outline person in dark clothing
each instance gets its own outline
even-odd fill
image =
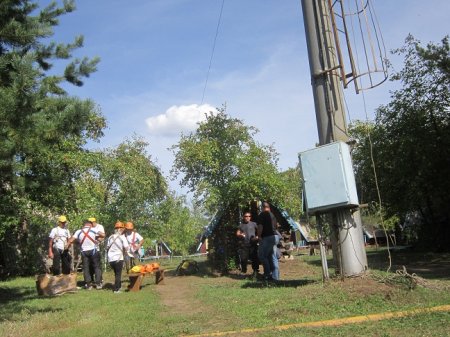
[[[243,274],[247,274],[247,269],[248,259],[252,260],[251,261],[254,278],[258,273],[259,269],[258,250],[257,224],[251,221],[251,216],[250,212],[245,212],[243,218],[242,222],[237,230],[236,235],[239,241],[239,245],[238,252],[240,260],[241,270]]]
[[[279,268],[277,254],[276,254],[279,238],[276,232],[277,224],[276,218],[270,210],[270,206],[267,202],[263,202],[262,207],[262,212],[259,214],[257,222],[257,235],[260,239],[258,255],[263,265],[264,271],[264,278],[267,280],[279,280]]]

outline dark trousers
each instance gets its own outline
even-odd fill
[[[114,290],[115,291],[117,291],[121,289],[121,282],[122,272],[124,261],[122,260],[118,260],[120,261],[116,261],[110,262],[110,265],[114,272],[115,277]]]
[[[83,270],[84,281],[89,285],[93,281],[91,276],[90,269],[91,268],[94,270],[95,278],[97,285],[101,285],[102,275],[100,261],[100,254],[96,249],[82,252]]]
[[[257,245],[253,244],[243,244],[239,249],[239,253],[241,269],[242,272],[245,273],[247,272],[247,268],[248,260],[250,259],[252,266],[253,272],[258,272],[259,268],[258,249]]]
[[[100,284],[103,282],[102,275],[102,271],[101,264],[102,258],[100,252],[98,252],[99,256],[98,257],[99,261],[100,273],[101,278],[99,281],[96,276],[95,270],[92,264],[90,266],[90,273],[92,282],[95,282],[96,284]]]
[[[69,250],[63,250],[52,247],[53,255],[53,265],[52,269],[53,275],[60,275],[61,273],[61,268],[62,270],[62,274],[70,274],[71,268],[71,257],[68,251]]]

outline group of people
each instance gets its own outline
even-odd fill
[[[253,276],[256,277],[259,271],[259,264],[262,263],[265,280],[279,280],[279,267],[277,249],[280,237],[277,227],[277,220],[271,211],[269,203],[263,201],[262,210],[255,222],[251,221],[251,212],[245,212],[243,216],[243,220],[236,232],[236,235],[240,241],[240,245],[238,251],[241,267],[241,272],[246,274],[248,261],[250,258],[253,271]]]
[[[75,241],[79,245],[83,266],[83,276],[85,284],[85,288],[89,290],[95,285],[96,289],[102,289],[103,285],[101,261],[100,243],[104,241],[106,237],[104,227],[96,222],[96,218],[91,217],[84,221],[82,227],[72,235],[67,227],[67,217],[63,215],[58,218],[58,225],[52,229],[49,235],[49,240],[48,257],[53,260],[53,265],[52,269],[53,275],[68,274],[71,272],[71,267],[72,257],[69,252],[70,247]],[[113,290],[116,294],[121,291],[121,280],[123,267],[125,263],[128,272],[135,264],[135,259],[139,257],[139,252],[144,240],[142,236],[134,230],[134,224],[131,222],[125,222],[117,221],[114,227],[114,233],[107,238],[106,245],[107,259],[115,275],[115,280]]]
[[[86,289],[92,289],[94,284],[97,289],[102,289],[102,277],[100,244],[106,237],[104,227],[96,222],[96,218],[91,217],[83,222],[83,226],[72,235],[67,227],[67,217],[63,215],[58,218],[58,225],[51,230],[49,237],[48,257],[53,259],[53,275],[67,274],[71,273],[71,266],[72,258],[69,252],[70,246],[75,242],[79,244],[83,266],[83,275]],[[270,209],[269,203],[263,201],[262,210],[255,222],[251,221],[251,212],[244,212],[243,220],[236,232],[237,236],[240,240],[239,254],[242,273],[247,273],[247,265],[250,258],[254,277],[258,274],[260,261],[263,266],[264,280],[279,280],[279,269],[277,247],[280,239],[280,235],[277,229],[277,221]],[[133,222],[126,222],[116,221],[114,228],[114,233],[108,237],[106,243],[107,259],[115,275],[113,291],[117,293],[121,290],[122,269],[125,263],[127,272],[135,265],[135,261],[139,256],[139,252],[144,240],[142,236],[134,230]]]

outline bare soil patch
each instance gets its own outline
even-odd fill
[[[201,300],[196,297],[197,290],[196,289],[197,282],[199,278],[198,276],[167,276],[162,283],[155,287],[155,288],[161,299],[162,304],[167,307],[172,314],[194,314],[202,312],[204,309],[204,304],[202,304]]]
[[[219,315],[215,314],[216,309],[209,306],[204,303],[201,298],[199,288],[201,284],[215,282],[219,278],[203,278],[202,274],[189,276],[177,276],[172,271],[172,275],[166,276],[163,283],[156,286],[155,288],[160,297],[162,303],[166,308],[163,314],[169,317],[177,316],[192,317],[192,321],[197,321],[196,316],[207,315],[207,322],[209,329],[216,330],[225,330],[228,324],[227,320]],[[233,282],[227,278],[220,278],[220,281]]]

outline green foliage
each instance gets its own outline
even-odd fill
[[[240,220],[239,210],[249,209],[250,203],[256,200],[269,200],[279,206],[288,206],[292,214],[299,215],[300,195],[300,178],[297,170],[291,170],[281,175],[276,167],[277,155],[272,146],[265,146],[257,143],[253,138],[257,131],[254,127],[245,125],[242,121],[228,116],[223,107],[217,114],[211,113],[206,116],[206,120],[200,124],[196,132],[189,135],[183,135],[179,143],[172,148],[175,155],[175,160],[172,172],[173,176],[182,175],[181,186],[187,186],[194,194],[198,203],[205,205],[206,210],[213,214],[220,210],[223,216],[217,230],[212,236],[210,241],[213,248],[211,255],[217,268],[225,270],[229,267],[234,259],[236,249],[234,240],[236,227]],[[297,181],[298,185],[291,183]]]
[[[89,140],[99,140],[107,124],[98,106],[92,101],[69,96],[65,89],[68,83],[78,86],[96,70],[99,58],[74,58],[73,53],[83,46],[83,36],[78,36],[70,43],[64,44],[50,41],[54,27],[59,24],[59,17],[76,9],[73,1],[64,1],[60,8],[54,1],[40,11],[37,4],[26,0],[5,0],[0,3],[0,230],[0,273],[27,274],[36,272],[41,264],[41,251],[48,240],[47,236],[58,214],[68,215],[71,230],[76,229],[86,217],[94,216],[110,232],[117,219],[134,222],[145,238],[163,238],[182,252],[186,252],[195,241],[195,232],[202,222],[197,214],[192,216],[182,200],[169,195],[166,181],[145,150],[148,144],[138,137],[120,144],[117,148],[100,151],[88,151],[83,148]],[[51,68],[56,64],[63,67],[61,75]],[[164,206],[168,211],[165,218],[159,217]]]
[[[154,239],[161,239],[169,244],[170,247],[176,255],[186,255],[195,251],[196,246],[199,242],[198,237],[204,227],[208,223],[203,214],[203,210],[198,206],[194,205],[187,207],[185,198],[170,193],[158,206],[155,211],[153,223],[157,229],[152,233]]]
[[[436,45],[430,42],[425,49],[418,42],[415,46],[417,52],[420,57],[424,62],[426,66],[430,71],[434,71],[434,69],[437,69],[448,78],[450,77],[450,51],[449,35],[442,39],[442,45]]]
[[[232,118],[225,113],[225,109],[221,109],[217,114],[210,113],[204,122],[200,123],[196,132],[187,136],[183,135],[179,143],[172,148],[175,155],[175,160],[172,172],[173,176],[182,174],[181,185],[189,187],[199,201],[205,203],[210,211],[216,210],[219,205],[226,205],[247,206],[249,201],[260,199],[281,200],[286,188],[276,168],[277,155],[272,147],[258,144],[253,138],[257,130],[253,127],[246,126],[241,120]]]
[[[132,140],[126,140],[116,148],[85,154],[80,169],[79,179],[75,180],[76,208],[73,216],[79,221],[91,214],[98,218],[108,231],[112,231],[114,223],[118,220],[125,221],[131,221],[137,225],[139,232],[148,235],[154,234],[156,229],[152,227],[151,221],[156,207],[167,196],[167,184],[159,169],[154,165],[146,151],[147,143],[140,138],[136,137]]]
[[[367,208],[361,210],[361,215],[362,221],[365,226],[367,230],[380,229],[390,231],[394,231],[398,228],[400,224],[400,220],[399,216],[395,214],[390,216],[387,215],[385,210],[381,207],[378,202],[371,202]]]
[[[53,35],[53,27],[57,25],[59,17],[74,10],[74,1],[65,1],[63,7],[59,7],[54,3],[39,11],[37,4],[24,0],[7,0],[1,2],[0,9],[0,215],[0,239],[3,259],[15,258],[16,266],[26,269],[30,263],[29,256],[36,256],[38,241],[43,239],[37,234],[39,230],[47,232],[49,223],[54,221],[56,214],[67,213],[74,209],[74,182],[79,171],[73,164],[73,158],[83,155],[83,147],[88,140],[97,140],[101,135],[106,123],[97,106],[91,101],[68,96],[62,87],[66,82],[81,86],[83,77],[88,77],[96,68],[99,58],[78,60],[72,58],[72,52],[82,46],[83,38],[78,36],[72,44],[58,44],[46,41]],[[63,75],[48,74],[55,62],[68,62]],[[16,246],[16,241],[21,243],[19,250]],[[31,236],[37,239],[30,241]],[[33,268],[26,271],[33,272]]]
[[[138,232],[143,235],[146,241],[144,245],[148,246],[151,240],[162,240],[168,243],[172,250],[177,254],[185,255],[192,251],[194,246],[198,241],[196,237],[201,231],[206,221],[202,215],[202,211],[198,207],[188,208],[185,198],[176,196],[168,191],[167,184],[159,169],[152,161],[146,150],[148,144],[141,138],[135,137],[131,140],[127,140],[114,148],[96,152],[86,153],[77,165],[80,169],[79,178],[74,182],[75,187],[76,211],[71,215],[71,219],[78,224],[90,214],[95,216],[105,227],[105,231],[112,232],[114,223],[118,220],[134,222]]]
[[[279,205],[288,212],[290,216],[294,219],[298,221],[303,214],[302,195],[302,191],[303,189],[300,172],[300,167],[291,168],[281,173],[281,177],[286,188],[286,193],[283,197],[282,204]]]
[[[391,79],[401,81],[404,87],[391,93],[392,102],[378,108],[375,123],[356,123],[352,129],[352,134],[359,142],[353,156],[357,173],[357,180],[361,190],[361,199],[365,201],[378,201],[378,190],[387,216],[396,215],[404,218],[407,213],[419,212],[424,220],[422,226],[420,236],[424,243],[432,243],[435,249],[448,249],[450,241],[450,215],[449,211],[450,197],[448,192],[450,188],[450,135],[449,131],[450,119],[450,79],[448,68],[450,58],[448,38],[443,39],[442,45],[429,44],[426,49],[420,47],[420,42],[409,36],[404,47],[393,52],[404,56],[404,68],[393,74]],[[371,161],[371,151],[373,156],[378,179],[379,191],[375,185],[373,165]]]

